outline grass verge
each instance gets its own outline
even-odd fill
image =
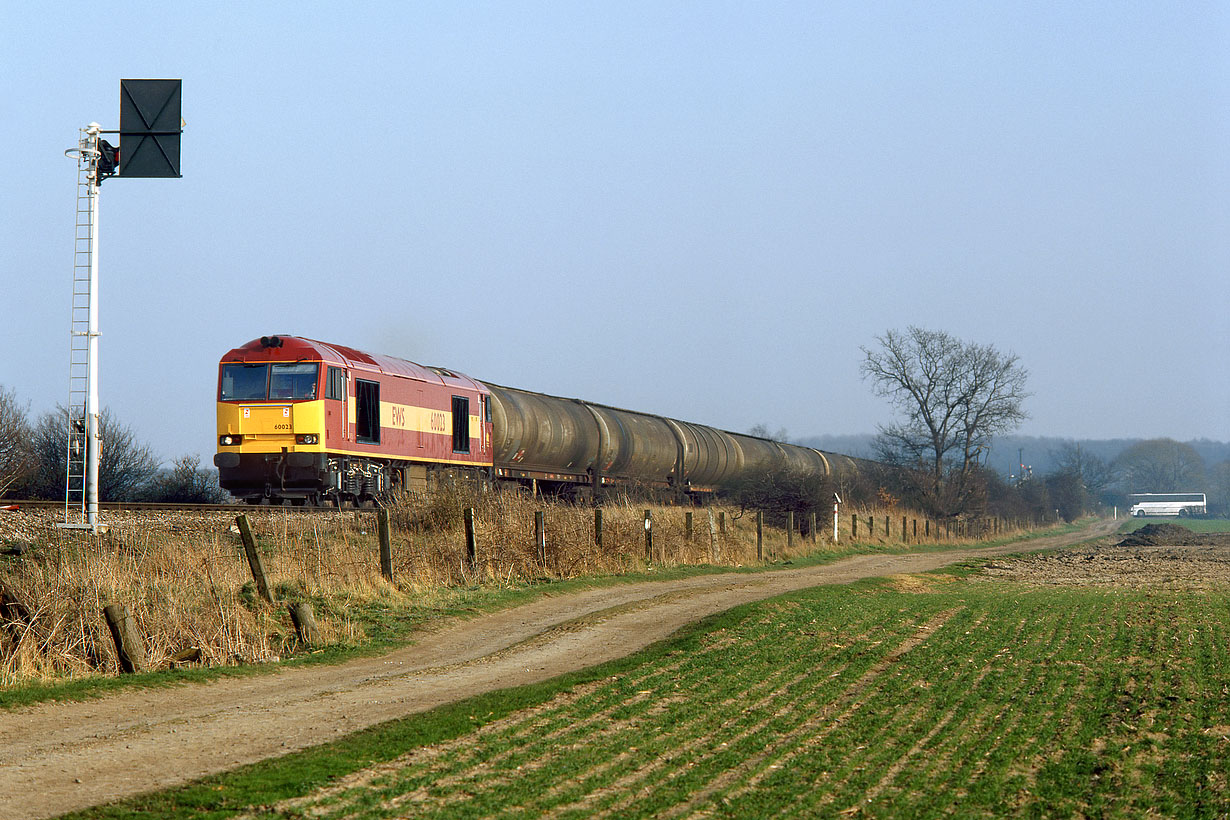
[[[169,791],[73,815],[79,818],[190,817],[450,817],[866,816],[877,817],[986,816],[1221,817],[1230,809],[1225,761],[1230,755],[1230,594],[1035,587],[989,580],[961,570],[811,589],[714,616],[635,656],[536,685],[496,692],[387,724],[329,744]]]
[[[640,563],[628,572],[569,578],[496,579],[483,583],[401,590],[391,585],[378,586],[374,594],[359,595],[348,589],[332,593],[317,586],[313,595],[297,585],[280,585],[283,598],[307,598],[322,618],[346,625],[335,632],[337,643],[313,650],[297,647],[282,609],[265,605],[255,598],[249,581],[232,594],[237,606],[263,625],[267,638],[280,645],[280,653],[255,663],[238,659],[227,665],[192,665],[127,675],[92,675],[67,679],[31,680],[0,688],[0,708],[15,708],[45,701],[89,699],[128,689],[177,685],[223,678],[275,672],[279,666],[345,662],[349,659],[379,653],[412,641],[426,628],[449,619],[466,618],[527,603],[546,595],[561,595],[589,588],[647,581],[662,581],[729,572],[754,573],[783,568],[822,565],[855,555],[947,551],[959,546],[935,541],[912,544],[858,541],[840,545],[829,544],[787,557],[771,558],[762,563],[727,565],[668,563]],[[1081,524],[1062,524],[1046,530],[1014,533],[976,545],[991,546],[1079,530]]]

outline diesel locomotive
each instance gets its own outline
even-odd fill
[[[601,488],[630,483],[671,489],[694,496],[728,488],[750,473],[776,468],[838,476],[858,474],[858,459],[665,417],[481,382],[454,371],[299,337],[263,336],[225,354],[220,361],[217,399],[218,451],[214,458],[222,487],[248,503],[336,504],[373,502],[399,488],[425,489],[437,471],[471,471],[491,481],[534,482],[547,491],[589,496]]]

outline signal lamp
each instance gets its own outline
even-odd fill
[[[97,163],[97,173],[99,180],[119,174],[120,161],[119,148],[111,145],[105,140],[99,140],[98,146],[99,152]]]
[[[299,444],[305,444],[310,445],[318,443],[318,435],[314,434],[301,434],[296,436],[296,442]]]
[[[219,444],[222,446],[236,446],[240,444],[242,439],[240,435],[227,434],[219,437]]]

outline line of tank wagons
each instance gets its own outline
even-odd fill
[[[423,489],[439,470],[473,472],[496,481],[536,483],[541,490],[587,497],[596,489],[630,484],[669,489],[696,497],[728,489],[748,475],[775,468],[847,478],[867,470],[871,462],[650,414],[476,381],[457,372],[294,336],[267,336],[229,351],[220,361],[217,410],[218,450],[214,460],[223,488],[250,503],[338,504],[378,499],[396,488]]]

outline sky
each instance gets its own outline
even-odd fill
[[[1216,2],[682,2],[128,3],[113,10],[72,0],[55,4],[9,3],[0,22],[0,151],[0,383],[39,415],[66,401],[77,163],[64,155],[90,121],[118,129],[120,78],[183,78],[182,179],[108,179],[99,196],[101,401],[167,461],[193,452],[212,463],[217,360],[230,349],[265,334],[297,334],[461,371],[480,380],[651,412],[740,432],[760,423],[793,436],[865,433],[893,420],[893,408],[859,376],[863,352],[888,330],[922,325],[1017,356],[1030,375],[1023,434],[1080,438],[1230,438],[1230,6]]]

